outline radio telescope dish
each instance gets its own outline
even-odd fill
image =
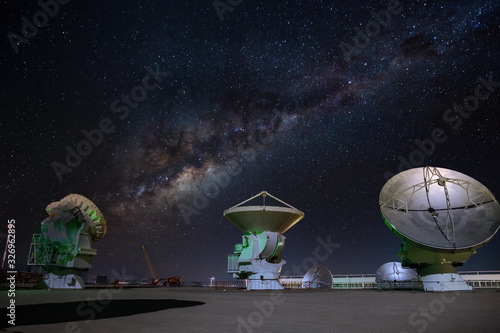
[[[224,211],[224,216],[244,232],[241,244],[236,244],[233,254],[228,255],[228,273],[233,273],[233,278],[248,279],[247,290],[265,290],[284,289],[279,280],[281,268],[286,262],[282,258],[281,254],[285,240],[284,233],[304,217],[304,213],[264,191]],[[264,198],[261,206],[241,206],[258,197]],[[268,196],[287,206],[266,206],[265,201]]]
[[[332,284],[332,275],[330,271],[326,267],[322,266],[314,266],[306,272],[303,278],[302,283],[302,288],[310,288],[314,289],[325,288],[331,288]]]
[[[96,242],[103,238],[107,231],[107,224],[103,214],[95,204],[89,199],[81,195],[77,194],[69,194],[62,199],[58,202],[51,203],[47,208],[50,216],[50,211],[51,207],[60,207],[66,203],[71,206],[78,207],[82,212],[82,217],[87,225],[89,229],[89,234],[92,242]]]
[[[28,260],[28,266],[41,267],[48,272],[43,278],[46,287],[60,289],[84,289],[82,272],[91,268],[92,257],[97,254],[97,250],[91,248],[91,244],[96,242],[103,238],[107,230],[106,221],[102,213],[92,201],[80,194],[69,194],[59,201],[50,203],[46,208],[49,217],[41,222],[41,233],[33,235]]]
[[[486,187],[474,179],[457,171],[441,168],[426,167],[408,170],[397,174],[386,183],[380,194],[380,205],[381,211],[390,229],[402,239],[411,241],[430,249],[438,249],[455,251],[481,247],[493,237],[500,227],[500,204]]]
[[[500,205],[491,192],[483,185],[473,178],[459,172],[443,168],[426,167],[407,170],[392,177],[382,188],[379,199],[380,209],[386,224],[396,235],[404,241],[400,254],[403,265],[418,268],[421,277],[434,274],[447,274],[457,283],[456,271],[452,266],[462,265],[479,248],[486,244],[497,232],[500,227]],[[463,289],[443,289],[443,283],[447,280],[439,280],[441,290],[465,290]],[[421,278],[426,288],[425,279]]]
[[[245,232],[274,231],[283,234],[300,220],[304,217],[302,212],[294,208],[274,206],[247,206],[245,207],[234,207],[229,209],[224,212],[224,216],[227,218],[241,230]]]

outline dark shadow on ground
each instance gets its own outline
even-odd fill
[[[21,305],[15,307],[15,326],[42,324],[49,324],[103,319],[126,316],[159,311],[175,308],[190,307],[206,304],[203,302],[168,299],[161,300],[155,299],[131,300],[103,300],[93,300],[77,302],[57,303],[50,303],[30,305]],[[0,308],[1,328],[13,327],[8,323],[10,310],[7,308]]]

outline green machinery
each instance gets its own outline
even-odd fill
[[[241,243],[235,245],[234,253],[228,256],[228,273],[233,273],[233,278],[248,279],[247,290],[279,290],[284,288],[279,281],[281,267],[286,263],[282,258],[281,252],[285,241],[284,233],[304,217],[304,213],[264,191],[223,212],[224,216],[244,232]],[[259,206],[241,206],[249,201],[260,196],[263,198],[263,204]],[[266,206],[265,201],[268,196],[287,206]]]
[[[69,194],[60,201],[49,204],[45,209],[50,216],[41,222],[41,233],[33,235],[28,258],[28,266],[33,266],[41,268],[47,272],[42,279],[42,286],[51,289],[84,289],[82,273],[90,268],[92,257],[96,255],[97,250],[91,248],[91,244],[103,238],[107,230],[106,221],[103,215],[91,200],[78,194]]]

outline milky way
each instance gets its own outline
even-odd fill
[[[432,130],[441,127],[450,138],[425,157],[424,163],[455,169],[478,179],[496,193],[500,193],[500,184],[492,174],[498,169],[493,156],[499,151],[497,123],[499,91],[493,93],[458,131],[443,120],[444,111],[474,92],[479,76],[500,80],[499,56],[500,6],[493,1],[402,2],[387,24],[383,24],[348,58],[340,45],[354,46],[357,32],[378,21],[372,14],[388,9],[388,3],[354,1],[344,4],[316,0],[306,6],[286,2],[243,3],[221,20],[211,4],[164,4],[148,1],[139,5],[69,4],[16,55],[7,40],[1,60],[7,72],[0,95],[10,123],[4,129],[8,149],[1,155],[10,161],[4,179],[9,214],[33,201],[38,204],[19,219],[26,219],[25,245],[39,226],[45,205],[73,191],[89,197],[100,207],[109,222],[109,235],[97,244],[96,270],[105,274],[111,257],[116,267],[127,267],[139,277],[147,274],[139,244],[146,244],[161,274],[182,273],[195,280],[214,275],[225,279],[225,258],[241,235],[235,227],[222,217],[222,211],[265,189],[307,213],[306,218],[289,231],[284,256],[292,265],[311,255],[319,235],[330,235],[341,247],[325,264],[338,273],[370,273],[384,262],[396,259],[400,241],[385,227],[377,207],[378,195],[385,181],[384,173],[396,173],[401,156],[407,159],[419,140],[431,137]],[[104,117],[110,117],[117,128],[60,184],[50,166],[54,160],[64,161],[66,144],[74,147],[82,137],[80,130],[93,128]],[[109,106],[140,83],[148,66],[170,73],[123,121]],[[497,269],[499,241],[494,240],[469,262],[469,269]],[[12,7],[5,33],[19,30],[22,15],[33,12],[33,7],[17,5]]]
[[[203,101],[198,101],[193,87],[181,83],[172,96],[171,110],[166,111],[159,107],[151,112],[160,113],[140,128],[141,136],[135,137],[130,149],[131,153],[122,157],[127,165],[122,181],[126,185],[119,189],[135,200],[153,201],[155,206],[175,201],[182,192],[191,193],[203,187],[203,183],[241,162],[261,149],[274,149],[259,141],[271,141],[277,134],[281,140],[289,141],[301,131],[304,124],[328,122],[332,131],[344,131],[341,126],[335,127],[335,117],[348,117],[352,113],[363,115],[361,127],[383,118],[387,127],[387,115],[374,113],[369,103],[378,104],[394,103],[387,111],[393,115],[393,109],[399,106],[408,108],[406,101],[397,94],[398,85],[412,85],[405,94],[422,89],[426,81],[447,71],[444,64],[456,55],[456,43],[460,43],[472,34],[480,34],[485,22],[493,18],[489,16],[494,12],[491,5],[456,10],[442,9],[449,12],[448,17],[442,15],[403,14],[408,20],[399,20],[393,26],[374,38],[371,48],[347,63],[342,56],[336,55],[327,60],[328,52],[317,49],[313,59],[318,64],[295,64],[296,49],[300,48],[301,36],[290,36],[286,41],[258,42],[254,40],[244,45],[231,56],[246,61],[242,65],[250,72],[256,69],[260,72],[255,79],[246,73],[249,82],[239,82],[241,87],[214,93],[214,102],[203,105]],[[294,75],[285,74],[287,81],[278,78],[282,85],[272,84],[270,92],[252,83],[273,74],[280,63],[294,63]],[[402,25],[411,25],[408,21],[417,22],[407,34],[397,32]],[[417,77],[417,81],[408,79],[422,67],[430,74]],[[176,127],[167,125],[172,121],[172,113],[181,115]],[[457,60],[464,64],[468,61],[461,57]],[[286,68],[277,68],[281,75]],[[190,90],[190,96],[185,98],[186,90]],[[397,100],[391,99],[396,94]]]

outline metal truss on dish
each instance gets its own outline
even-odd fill
[[[233,254],[228,255],[228,273],[233,273],[233,277],[240,279],[248,279],[247,290],[279,290],[284,288],[279,281],[281,267],[286,263],[281,254],[285,240],[284,233],[304,217],[304,213],[264,191],[223,212],[224,216],[244,232],[241,243],[235,245],[235,249]],[[260,196],[263,198],[263,204],[259,206],[241,206],[244,204]],[[266,206],[265,201],[268,196],[287,206]]]
[[[302,288],[309,289],[321,289],[325,288],[332,289],[332,274],[329,269],[323,266],[314,266],[307,271],[302,280]]]
[[[407,170],[392,177],[383,187],[379,197],[380,209],[386,224],[403,242],[399,255],[402,259],[403,266],[417,269],[425,290],[429,291],[472,290],[459,275],[454,267],[463,265],[472,254],[476,253],[476,249],[485,245],[496,233],[500,226],[500,205],[490,191],[483,185],[471,177],[456,171],[443,168],[427,167]]]

